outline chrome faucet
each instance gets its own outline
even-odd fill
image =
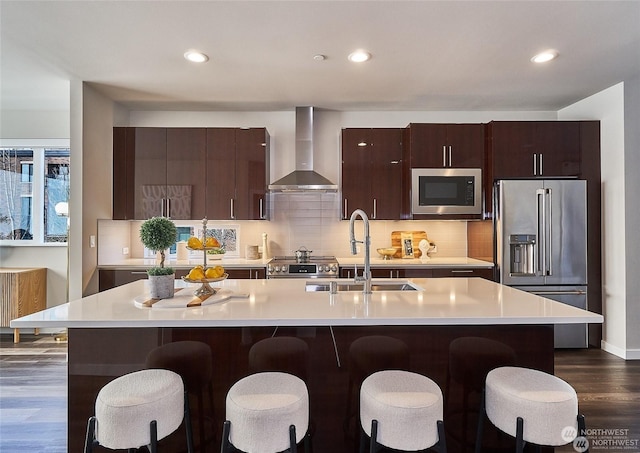
[[[352,256],[353,255],[357,254],[357,250],[356,243],[363,243],[365,246],[365,256],[364,271],[362,277],[357,277],[357,271],[354,280],[357,281],[363,281],[364,283],[363,294],[372,294],[371,285],[370,256],[370,242],[369,219],[365,212],[360,209],[356,209],[352,214],[350,218],[350,243]],[[364,223],[364,241],[359,241],[355,239],[354,226],[357,215],[361,217]]]

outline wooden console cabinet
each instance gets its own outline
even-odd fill
[[[47,268],[2,268],[0,271],[0,327],[8,327],[11,320],[46,309],[46,290]],[[14,328],[14,342],[18,343],[20,339],[19,333],[19,329]],[[38,329],[35,329],[35,333],[38,334]]]

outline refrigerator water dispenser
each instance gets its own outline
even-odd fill
[[[510,276],[523,276],[536,275],[534,252],[536,241],[536,235],[528,234],[515,234],[509,236],[510,250]]]

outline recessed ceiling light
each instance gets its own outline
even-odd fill
[[[324,61],[326,58],[326,56],[321,54],[317,54],[313,56],[313,59],[317,61]]]
[[[531,59],[532,62],[537,63],[544,63],[552,60],[558,57],[558,52],[555,50],[551,49],[543,51],[537,54],[533,57]]]
[[[353,62],[359,63],[368,61],[371,57],[370,53],[364,50],[357,50],[353,52],[348,56],[349,60]]]
[[[188,60],[189,61],[197,63],[202,63],[208,61],[209,57],[205,54],[201,52],[196,50],[190,49],[184,53],[184,58]]]

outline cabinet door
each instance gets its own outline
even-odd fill
[[[134,197],[135,187],[135,129],[126,127],[113,127],[113,203],[112,220],[128,220],[135,219]]]
[[[484,168],[484,125],[480,124],[450,124],[446,126],[447,133],[446,144],[446,157],[448,162],[448,166],[454,168]]]
[[[437,269],[433,269],[433,277],[479,277],[484,278],[489,280],[493,280],[493,269],[473,268],[439,268]]]
[[[370,171],[370,190],[373,206],[372,219],[385,220],[397,220],[401,219],[402,205],[402,129],[382,128],[370,130],[370,154],[371,158]]]
[[[493,122],[489,124],[490,138],[490,148],[493,171],[493,179],[512,178],[516,177],[575,176],[580,176],[580,128],[578,122],[547,121],[543,122]]]
[[[371,146],[369,129],[365,128],[342,129],[342,193],[343,197],[342,212],[342,217],[346,220],[355,209],[361,209],[367,213],[367,215],[372,216],[373,206],[371,194],[371,181],[370,160]]]
[[[164,202],[166,195],[167,162],[166,157],[166,128],[135,128],[135,168],[134,177],[135,187],[134,192],[135,218],[141,220],[163,215]]]
[[[173,219],[181,220],[198,219],[205,217],[206,168],[206,128],[168,128],[167,133],[167,197],[168,201],[167,210],[167,215]]]
[[[236,188],[233,211],[234,219],[241,220],[261,220],[266,218],[266,201],[267,181],[266,166],[267,146],[268,142],[265,128],[252,128],[250,129],[236,129],[236,141],[235,184]]]
[[[410,127],[410,140],[411,168],[435,168],[440,167],[463,168],[484,168],[484,126],[480,124],[430,124],[412,123]]]
[[[265,268],[238,268],[228,269],[224,270],[229,274],[229,278],[234,279],[262,279],[266,278],[266,272]]]
[[[208,128],[206,132],[207,137],[206,154],[206,216],[210,219],[232,219],[232,212],[235,195],[235,146],[236,136],[234,128]]]
[[[409,125],[410,131],[410,150],[411,168],[422,168],[443,167],[447,166],[448,151],[447,146],[447,132],[446,125],[441,124],[417,123],[413,123]]]
[[[580,122],[564,121],[553,121],[551,122],[540,122],[536,124],[536,150],[538,154],[538,176],[579,176],[581,172]]]

